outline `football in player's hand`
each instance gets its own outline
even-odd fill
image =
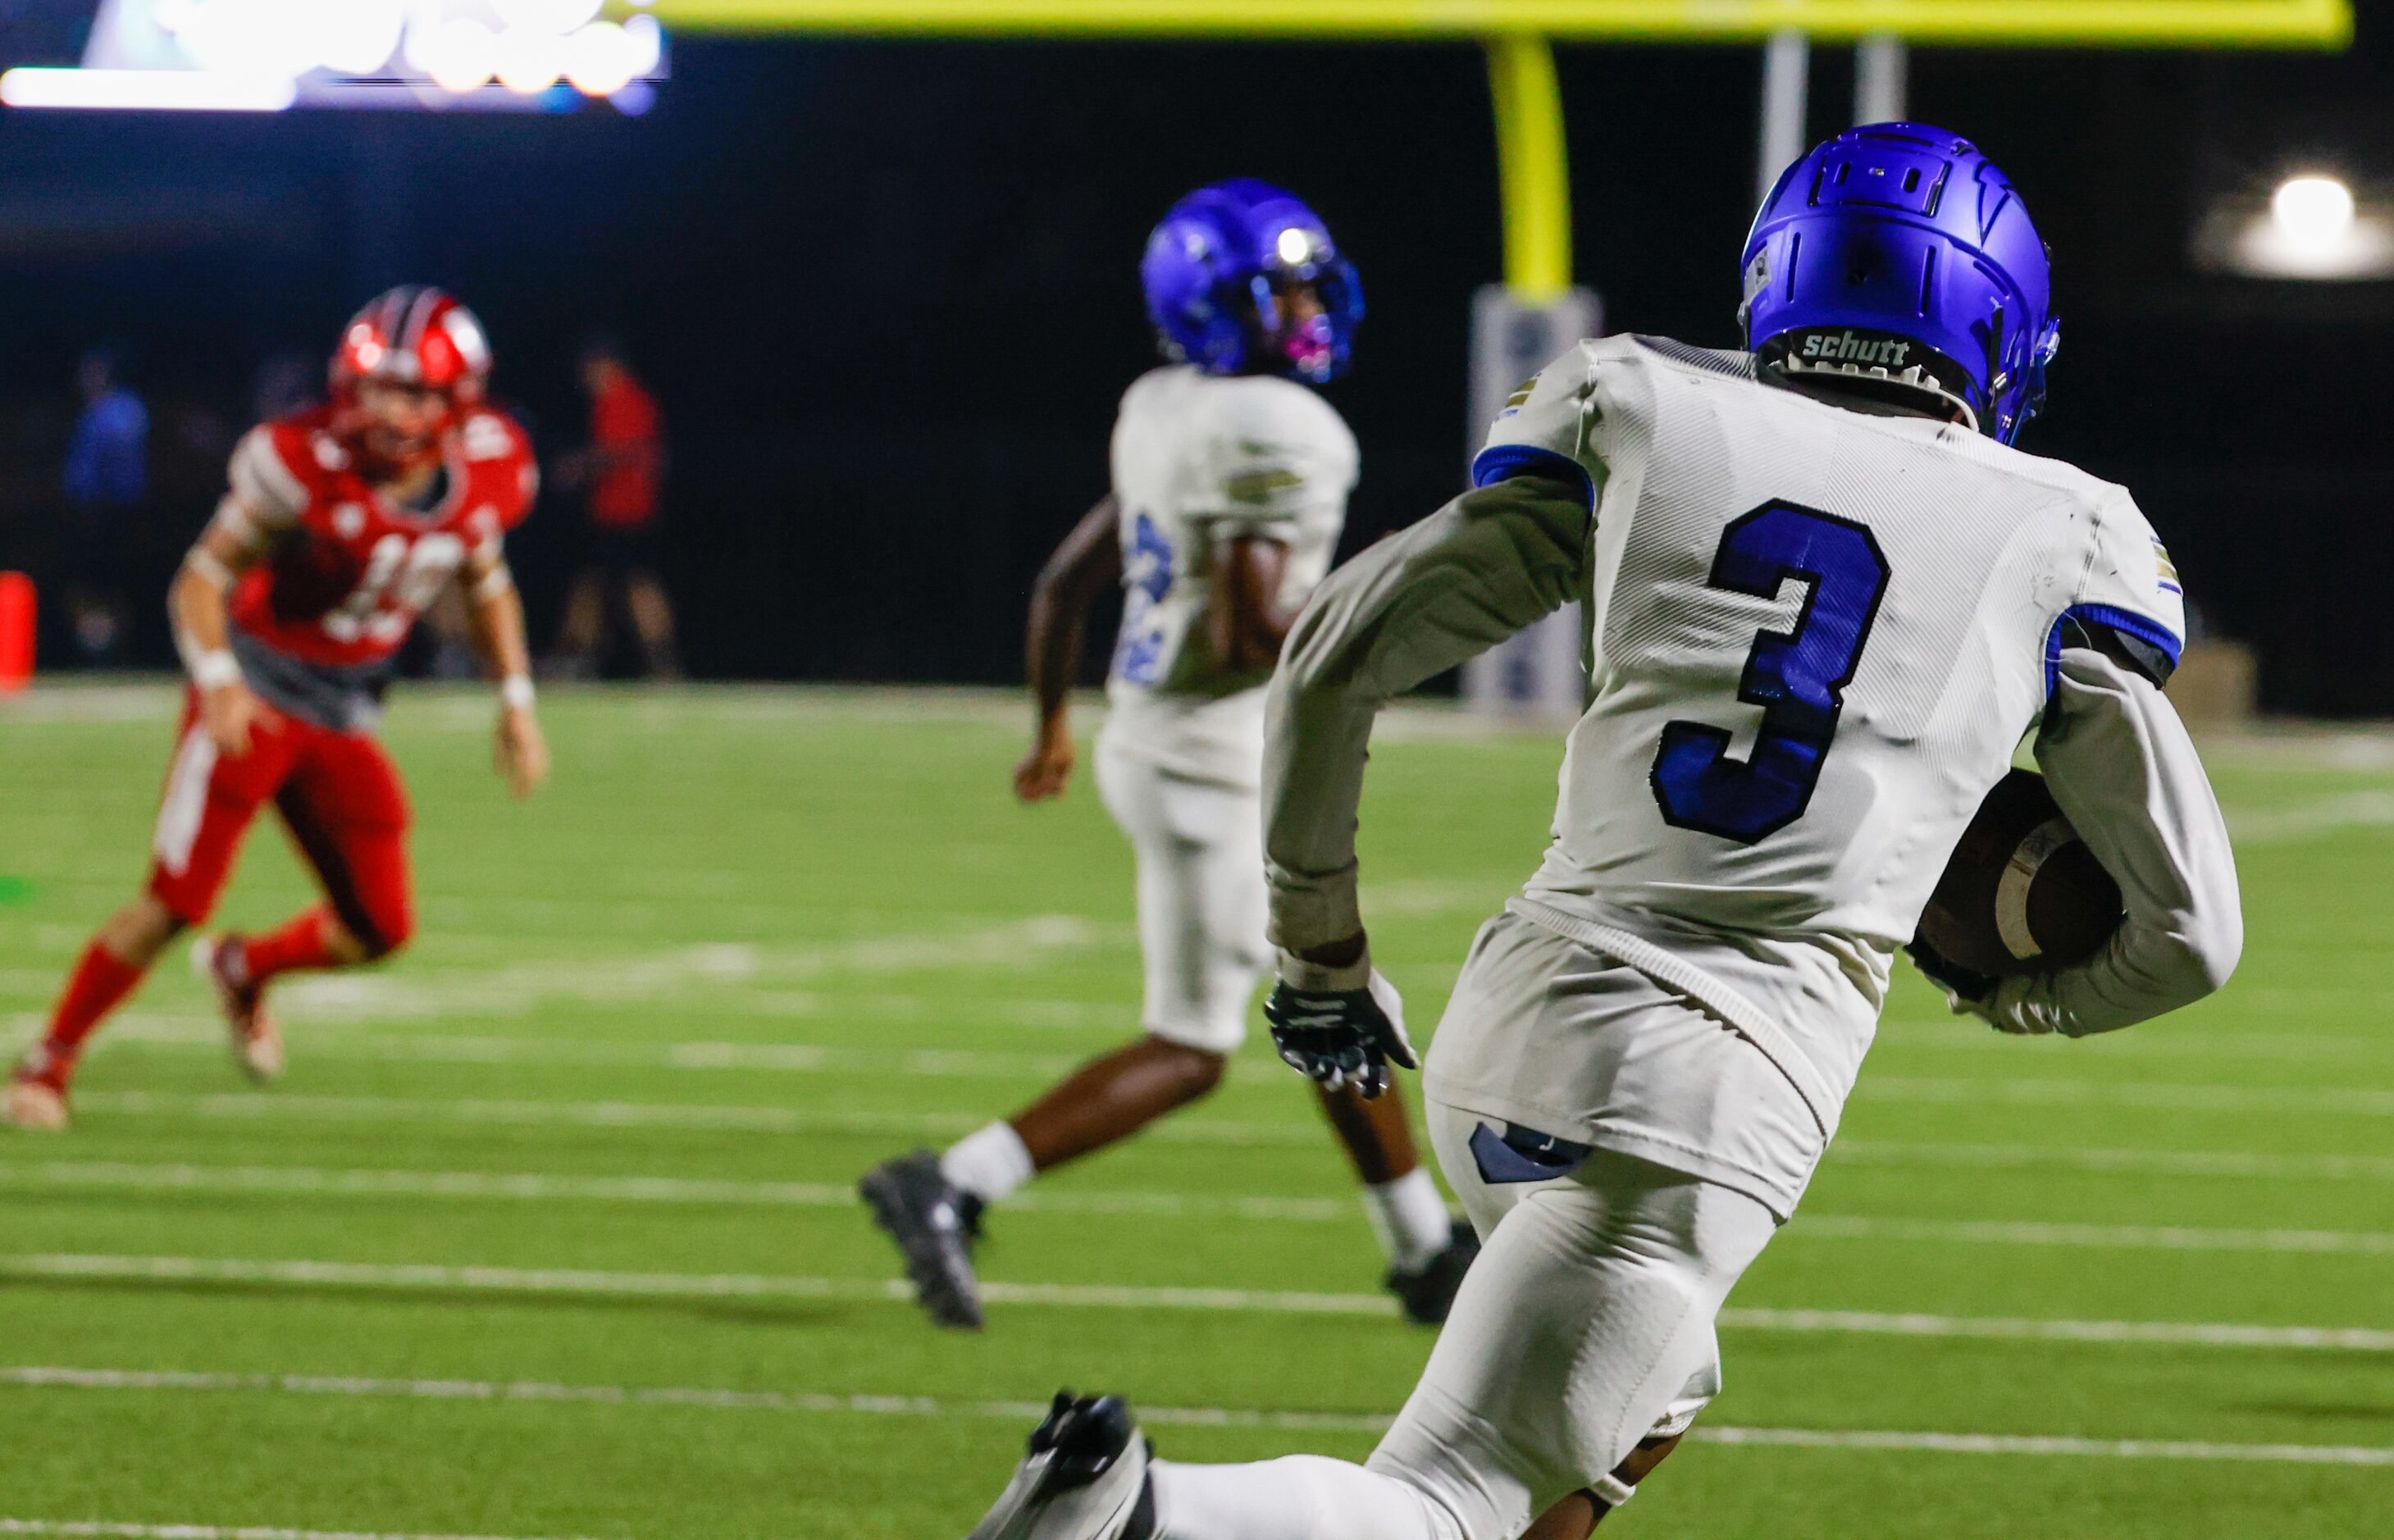
[[[1988,978],[2046,972],[2084,960],[2108,941],[2125,917],[2120,888],[2057,806],[2040,774],[2015,769],[1988,796],[1957,846],[1919,923],[1918,938],[1949,962]]]

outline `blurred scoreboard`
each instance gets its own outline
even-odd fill
[[[278,111],[296,106],[441,110],[568,111],[602,103],[630,114],[646,111],[668,68],[664,31],[642,0],[78,0],[91,20],[79,60],[18,61],[0,77],[0,102],[18,108]]]

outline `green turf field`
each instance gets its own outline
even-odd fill
[[[1360,1456],[1413,1382],[1428,1340],[1389,1318],[1367,1228],[1300,1084],[1253,1045],[1210,1105],[1045,1184],[997,1219],[982,1261],[997,1298],[984,1336],[937,1336],[885,1288],[892,1260],[848,1191],[875,1159],[969,1128],[1125,1033],[1138,995],[1126,852],[1085,784],[1060,807],[1022,810],[1005,789],[1020,732],[1013,701],[948,694],[598,693],[549,699],[557,782],[519,809],[488,772],[486,698],[413,691],[388,734],[414,783],[423,932],[414,952],[376,973],[295,981],[279,994],[293,1070],[267,1094],[238,1085],[178,955],[103,1037],[79,1085],[82,1126],[67,1139],[0,1137],[0,1533],[222,1533],[954,1540],[1005,1479],[1035,1403],[1061,1383],[1129,1392],[1166,1455],[1217,1460],[1307,1450]],[[2213,769],[2241,835],[2251,944],[2231,991],[2177,1020],[2090,1044],[2013,1041],[1952,1020],[1909,978],[1809,1206],[1746,1279],[1723,1330],[1730,1386],[1691,1444],[1607,1535],[2308,1540],[2394,1532],[2394,736],[2287,734],[2214,744]],[[0,1004],[11,1046],[31,1036],[73,950],[138,879],[171,726],[164,690],[58,691],[0,708]],[[1468,737],[1425,712],[1383,735],[1365,810],[1366,908],[1388,969],[1431,1021],[1474,928],[1529,871],[1546,827],[1559,745],[1541,737]],[[280,835],[262,831],[223,914],[235,926],[278,920],[306,891]]]

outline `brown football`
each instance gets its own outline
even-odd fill
[[[1918,937],[1955,965],[1992,978],[2045,972],[2085,959],[2106,943],[2125,917],[2119,887],[2059,809],[2040,774],[2015,769],[1991,791],[1957,846],[1919,923]]]

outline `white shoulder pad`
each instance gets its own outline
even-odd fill
[[[1515,390],[1491,429],[1485,445],[1473,465],[1473,483],[1482,487],[1520,475],[1548,475],[1585,488],[1592,504],[1595,481],[1588,461],[1588,432],[1594,417],[1598,344],[1582,343]]]
[[[270,425],[253,428],[236,445],[228,470],[230,487],[249,516],[267,529],[288,528],[297,523],[310,498],[307,487],[284,461]]]
[[[2062,620],[2107,625],[2163,652],[2174,668],[2183,650],[2186,630],[2185,603],[2178,573],[2161,540],[2125,490],[2111,488],[2095,508],[2085,573]],[[2049,665],[2058,664],[2061,623],[2058,623]]]

